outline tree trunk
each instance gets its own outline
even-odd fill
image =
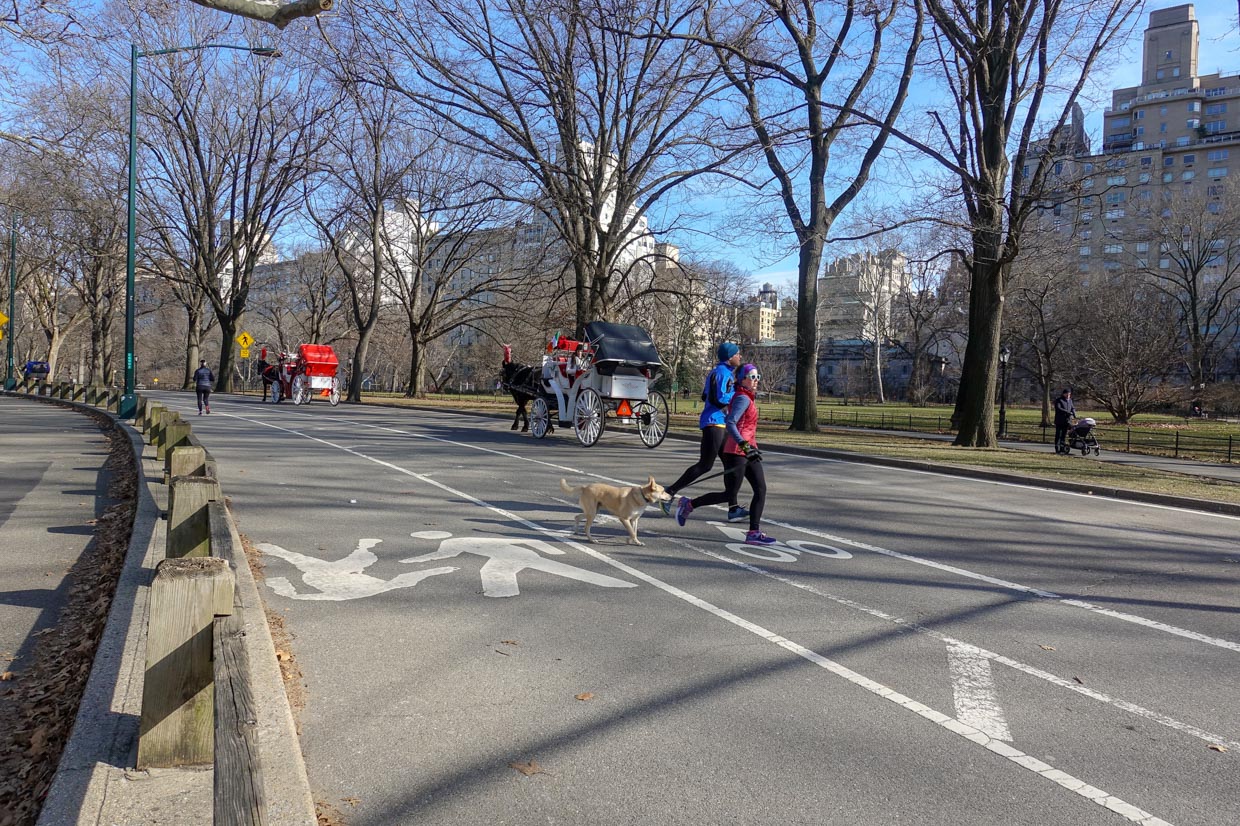
[[[979,249],[975,239],[968,340],[962,368],[959,396],[957,401],[958,431],[954,444],[960,446],[993,448],[997,445],[994,411],[995,386],[998,369],[1003,303],[1004,265],[997,264],[998,250]]]
[[[885,403],[884,387],[883,383],[881,342],[876,339],[875,346],[875,379],[877,403],[881,404]]]
[[[186,345],[186,354],[182,389],[193,389],[193,374],[201,357],[201,347],[202,327],[201,322],[203,311],[201,307],[197,308],[186,306],[187,322]]]
[[[817,373],[818,348],[817,309],[817,278],[821,259],[824,234],[815,234],[802,244],[799,252],[798,271],[799,282],[798,291],[796,361],[796,389],[791,430],[806,432],[818,432],[817,401],[818,388]]]
[[[346,401],[353,403],[362,403],[360,398],[362,382],[365,371],[366,358],[373,329],[373,325],[367,328],[359,330],[358,339],[354,352],[353,363],[353,371]]]
[[[216,374],[216,391],[222,393],[231,392],[232,374],[234,367],[234,351],[232,345],[238,325],[239,319],[230,317],[226,315],[216,315],[220,325],[221,341],[219,368]]]
[[[405,396],[409,398],[415,398],[422,394],[422,384],[423,352],[424,346],[416,335],[411,335],[410,358],[410,374],[408,389]]]

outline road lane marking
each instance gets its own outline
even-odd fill
[[[832,593],[814,584],[801,582],[788,575],[777,573],[747,562],[696,545],[688,539],[668,537],[669,541],[698,553],[730,564],[756,574],[824,598],[836,603],[938,640],[950,646],[969,646],[988,659],[1081,695],[1211,744],[1224,746],[1240,753],[1240,743],[1127,701],[1119,699],[1025,663],[971,644],[921,624]]]
[[[927,559],[849,539],[791,523],[765,518],[764,522],[827,540],[939,570],[1061,604],[1227,650],[1240,653],[1240,643],[1203,634],[1136,615],[1105,608],[1086,601],[1031,587]],[[627,482],[600,474],[499,450],[387,426],[368,423],[333,415],[313,416],[315,420],[331,420],[346,424],[374,429],[488,453],[618,483]],[[283,430],[287,429],[263,421],[233,414],[224,415]],[[304,418],[313,414],[293,413]],[[926,471],[911,471],[919,473],[930,473]]]
[[[572,540],[560,539],[564,543],[608,565],[739,628],[747,631],[875,695],[1007,760],[1142,826],[1171,826],[1168,822],[992,737],[975,727],[937,711],[812,650],[612,557]],[[550,529],[450,486],[389,462],[365,455],[324,439],[274,424],[248,419],[254,423],[326,445],[425,482],[547,536],[555,536]]]
[[[952,643],[947,646],[949,669],[952,681],[957,719],[971,725],[994,739],[1011,742],[1012,736],[1001,707],[991,671],[989,660],[973,645]]]
[[[425,578],[455,572],[458,568],[445,566],[402,574],[390,580],[383,580],[364,573],[365,569],[374,564],[379,558],[370,550],[380,543],[380,539],[360,539],[356,550],[341,560],[329,561],[291,551],[270,543],[263,543],[256,546],[263,553],[283,559],[298,568],[303,582],[318,591],[309,593],[299,593],[286,577],[267,577],[266,582],[275,593],[295,600],[339,601],[363,598],[402,588],[412,587]]]

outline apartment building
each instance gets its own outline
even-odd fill
[[[741,311],[738,318],[740,333],[744,343],[757,343],[777,339],[776,326],[781,314],[782,303],[774,284],[764,283],[762,287],[745,307]]]
[[[894,304],[898,296],[909,288],[910,274],[906,257],[895,248],[876,252],[862,252],[840,257],[828,263],[818,282],[820,333],[822,339],[875,341],[898,337],[892,327]]]
[[[1240,209],[1234,195],[1240,168],[1240,72],[1198,75],[1199,28],[1192,3],[1151,12],[1144,38],[1141,84],[1113,90],[1111,105],[1105,109],[1102,152],[1091,154],[1077,117],[1067,140],[1054,148],[1054,167],[1048,179],[1053,192],[1043,223],[1056,231],[1081,274],[1123,273],[1159,265],[1159,223],[1192,200],[1211,213]]]

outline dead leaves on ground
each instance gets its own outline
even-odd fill
[[[548,774],[533,758],[526,762],[511,762],[507,765],[525,776],[531,776],[537,774]]]
[[[1057,649],[1052,646],[1043,644],[1039,644],[1039,648],[1046,651],[1056,651]]]
[[[1208,747],[1211,750],[1222,753],[1226,753],[1228,750],[1226,747],[1218,744],[1209,744]]]
[[[596,696],[590,692],[585,692],[575,695],[576,700],[585,702],[591,700]]]

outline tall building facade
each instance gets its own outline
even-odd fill
[[[826,265],[825,273],[818,281],[820,331],[823,339],[877,341],[898,337],[898,331],[892,329],[892,321],[899,315],[894,312],[894,304],[900,294],[909,288],[910,274],[906,257],[895,248],[875,252],[863,252],[837,258]]]
[[[1191,3],[1151,12],[1144,36],[1141,84],[1112,90],[1111,105],[1104,110],[1102,152],[1093,153],[1073,140],[1052,148],[1054,166],[1047,180],[1052,191],[1041,223],[1057,232],[1062,246],[1082,275],[1132,272],[1165,266],[1165,241],[1160,243],[1160,224],[1195,205],[1208,214],[1238,209],[1235,177],[1240,174],[1240,73],[1198,75],[1199,26]],[[1028,178],[1042,146],[1024,172]]]

